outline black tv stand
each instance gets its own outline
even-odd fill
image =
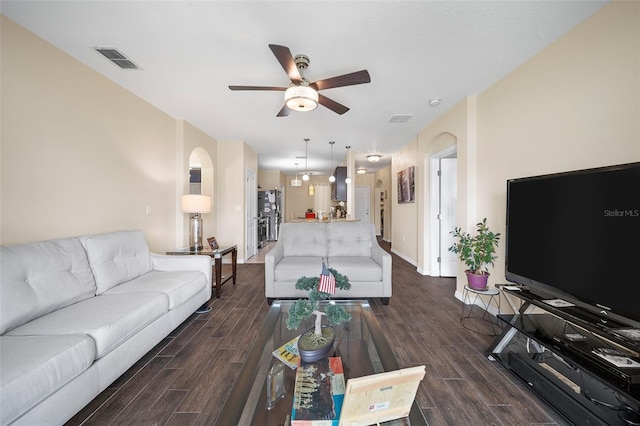
[[[506,325],[501,335],[496,338],[489,350],[489,358],[500,362],[512,371],[568,420],[573,423],[584,425],[627,425],[640,423],[640,342],[619,331],[631,329],[628,325],[604,318],[578,306],[556,307],[544,302],[548,297],[525,288],[513,291],[503,288],[504,296],[521,300],[521,307],[515,315],[498,315],[499,319]]]

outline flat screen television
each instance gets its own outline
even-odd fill
[[[634,163],[532,177],[507,180],[506,267],[506,279],[555,298],[566,300],[603,318],[613,319],[633,327],[640,327],[640,162]]]

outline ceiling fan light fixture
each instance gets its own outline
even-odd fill
[[[290,86],[285,92],[285,104],[290,110],[305,112],[314,110],[318,104],[318,95],[317,91],[310,87],[301,85],[299,86]]]
[[[372,154],[367,156],[367,160],[370,162],[376,163],[376,162],[380,161],[381,157],[381,156],[376,154]]]

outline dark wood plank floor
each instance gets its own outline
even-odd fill
[[[414,266],[393,254],[393,296],[387,307],[372,299],[372,306],[401,367],[425,364],[427,373],[420,387],[417,399],[430,425],[565,425],[562,419],[506,370],[496,363],[488,361],[483,353],[494,339],[465,329],[459,322],[461,302],[454,298],[455,284],[454,279],[425,277],[417,273]],[[238,266],[238,283],[234,288],[229,281],[223,288],[221,299],[212,299],[212,312],[191,317],[72,419],[67,425],[213,425],[243,365],[244,360],[268,310],[264,294],[264,264],[252,263]]]

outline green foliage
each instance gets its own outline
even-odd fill
[[[457,254],[459,259],[463,262],[472,273],[477,274],[488,273],[488,264],[493,266],[496,258],[495,250],[498,245],[500,237],[500,233],[494,233],[490,231],[486,223],[487,219],[485,217],[482,222],[477,223],[477,232],[475,236],[472,236],[468,233],[461,231],[461,228],[457,227],[450,233],[459,240],[453,245],[448,250]]]
[[[331,294],[318,291],[320,277],[309,277],[303,276],[296,281],[296,289],[308,291],[309,295],[308,299],[301,299],[294,302],[289,309],[287,321],[287,328],[291,330],[298,328],[303,319],[310,317],[314,312],[319,310],[320,301],[331,299]],[[331,304],[327,306],[325,313],[329,321],[333,326],[350,320],[351,316],[343,307]],[[334,268],[327,268],[334,276],[336,280],[336,289],[343,290],[347,290],[352,287],[347,277],[339,273]]]

